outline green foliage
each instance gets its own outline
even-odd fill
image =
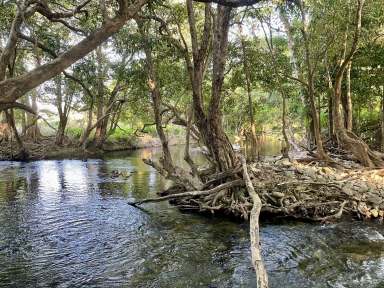
[[[80,139],[81,136],[83,132],[83,129],[78,127],[67,127],[66,132],[67,136],[68,136],[74,139]]]

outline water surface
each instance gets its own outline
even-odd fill
[[[151,168],[144,164],[141,159],[157,153],[157,149],[113,154],[104,159],[20,162],[0,162],[0,287],[256,287],[250,260],[248,228],[246,223],[242,224],[226,220],[181,213],[166,203],[146,204],[147,213],[127,205],[128,200],[146,198],[167,187],[168,183]],[[384,229],[382,225],[355,222],[329,225],[314,225],[299,223],[263,224],[262,229],[262,248],[270,278],[271,287],[384,287]],[[122,172],[123,176],[114,177],[114,169]],[[177,153],[174,157],[181,159]]]

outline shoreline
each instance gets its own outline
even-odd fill
[[[38,142],[24,141],[24,145],[28,153],[28,156],[21,155],[17,149],[15,143],[7,142],[0,143],[0,161],[25,161],[48,160],[75,159],[84,159],[97,157],[101,158],[104,154],[108,154],[113,152],[132,151],[140,149],[161,147],[161,141],[156,137],[146,135],[145,137],[126,139],[119,141],[106,141],[102,149],[99,149],[91,146],[85,149],[84,149],[78,145],[77,141],[68,140],[61,146],[55,144],[55,137],[43,137]],[[171,137],[169,146],[184,144],[183,140],[176,137]]]

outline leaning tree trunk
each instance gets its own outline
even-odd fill
[[[147,2],[147,0],[138,0],[130,4],[126,3],[129,1],[118,1],[120,5],[118,13],[115,17],[104,22],[104,24],[71,48],[64,52],[59,57],[20,76],[4,80],[0,79],[0,111],[7,107],[28,92],[35,88],[39,85],[59,74],[78,60],[83,58],[111,36],[120,30],[128,20],[134,17],[137,13]]]

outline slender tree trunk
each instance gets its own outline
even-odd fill
[[[384,152],[384,86],[382,86],[380,87],[381,93],[381,103],[380,124],[380,151],[383,152]]]
[[[286,31],[290,61],[293,69],[292,74],[293,77],[301,79],[305,79],[302,72],[298,67],[297,62],[297,53],[295,49],[293,37],[292,32],[292,26],[284,9],[281,5],[279,8],[279,13],[280,19]],[[305,128],[306,130],[308,149],[311,149],[313,144],[315,140],[313,124],[314,120],[313,121],[310,105],[310,101],[307,89],[301,88],[300,98],[302,103],[304,107],[304,116],[307,120],[307,124]]]
[[[25,135],[27,128],[26,130],[27,126],[26,128],[27,124],[26,119],[26,113],[23,111],[21,111],[21,124],[22,128],[21,132],[22,130],[21,134],[22,136]]]
[[[97,102],[96,100],[97,105],[96,109],[97,117],[98,125],[97,123],[95,134],[95,145],[97,148],[101,148],[103,144],[104,133],[103,128],[104,120],[100,121],[104,114],[104,91],[105,93],[104,84],[104,56],[101,48],[100,46],[96,48],[97,68]]]
[[[248,64],[246,45],[244,37],[240,33],[243,58],[243,64],[244,72],[246,83],[246,87],[248,99],[248,106],[250,126],[250,138],[251,152],[249,156],[250,161],[251,160],[257,160],[258,158],[258,146],[256,132],[256,126],[254,117],[254,113],[252,97],[251,79],[250,74],[250,68]]]
[[[284,139],[285,145],[282,150],[282,156],[289,159],[290,144],[289,141],[287,134],[287,128],[286,109],[286,97],[285,93],[282,93],[282,132]]]
[[[346,69],[346,84],[345,103],[344,109],[345,121],[345,127],[348,131],[352,131],[353,125],[352,111],[353,111],[352,103],[351,90],[351,64],[352,62],[350,61]]]
[[[305,62],[307,69],[308,98],[309,98],[310,111],[312,116],[314,137],[316,142],[318,158],[323,159],[328,159],[328,157],[324,150],[323,145],[321,134],[320,121],[316,107],[315,100],[315,89],[314,82],[313,67],[311,59],[311,55],[309,45],[309,41],[307,32],[308,26],[303,0],[299,0],[299,2],[303,27],[301,30],[303,38],[304,44],[304,54]]]
[[[61,79],[61,75],[58,75],[55,80],[56,84],[56,106],[58,111],[59,117],[59,124],[56,136],[56,140],[55,141],[56,145],[62,145],[64,140],[65,132],[66,125],[68,120],[62,107],[63,103],[62,86]]]
[[[145,163],[149,164],[158,170],[162,174],[176,183],[188,189],[194,190],[202,187],[202,182],[188,172],[174,165],[171,153],[168,144],[168,140],[163,127],[161,108],[162,102],[160,90],[157,81],[156,68],[153,60],[151,44],[146,37],[147,33],[146,33],[144,25],[140,20],[136,20],[140,33],[144,40],[144,49],[148,79],[148,86],[151,96],[157,133],[160,139],[162,147],[162,156],[159,161],[161,165],[149,159],[145,159]]]
[[[328,86],[328,124],[329,138],[334,145],[337,142],[336,137],[334,126],[334,114],[333,95],[333,85],[328,65],[326,65],[327,80]]]
[[[86,129],[84,130],[79,142],[79,146],[82,146],[84,150],[87,147],[88,141],[89,136],[92,131],[93,113],[93,100],[88,110],[87,125]]]

